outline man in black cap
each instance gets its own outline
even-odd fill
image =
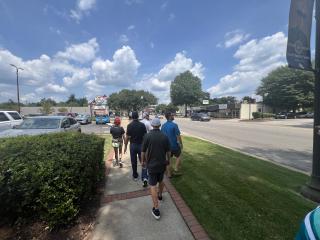
[[[149,184],[151,187],[150,189],[153,203],[152,214],[157,220],[160,219],[160,213],[158,200],[161,201],[162,199],[162,194],[164,186],[163,179],[165,171],[170,159],[170,143],[168,137],[163,133],[160,130],[161,123],[159,118],[154,118],[151,123],[153,128],[144,138],[142,146],[142,152],[141,156],[142,162],[142,166],[146,166],[148,170],[149,176]],[[159,183],[158,188],[156,187]]]
[[[139,176],[137,170],[137,155],[141,163],[141,147],[144,135],[148,132],[147,131],[145,125],[138,120],[138,112],[133,111],[135,112],[132,112],[132,118],[133,120],[127,127],[124,152],[126,153],[129,140],[130,142],[130,155],[132,167],[133,174],[132,175],[134,180],[137,181]],[[146,168],[142,168],[141,179],[143,182],[143,186],[147,188],[148,182],[148,176]]]

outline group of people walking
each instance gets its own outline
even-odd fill
[[[141,179],[143,187],[147,187],[149,184],[153,205],[152,214],[156,219],[160,219],[159,201],[163,199],[162,194],[164,186],[163,180],[165,172],[170,179],[173,176],[181,175],[180,171],[181,159],[181,153],[183,146],[180,131],[177,124],[173,122],[175,116],[168,111],[165,115],[167,120],[161,128],[161,120],[156,117],[150,121],[148,112],[143,114],[143,120],[139,122],[139,117],[138,112],[132,112],[131,119],[133,120],[128,124],[126,132],[121,125],[120,118],[116,118],[114,122],[115,124],[110,130],[112,137],[112,144],[114,148],[116,165],[122,166],[122,146],[124,141],[124,153],[126,153],[129,142],[130,142],[130,156],[132,168],[132,176],[134,181],[138,181],[139,176],[138,171],[138,158],[142,166],[141,175]],[[171,159],[174,155],[176,159],[175,165],[172,164]]]

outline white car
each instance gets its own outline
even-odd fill
[[[0,111],[0,130],[3,129],[9,129],[15,126],[20,125],[23,121],[22,117],[20,115],[17,111]]]
[[[81,128],[79,123],[75,119],[71,117],[57,116],[43,116],[39,117],[32,117],[24,119],[21,125],[17,126],[12,129],[8,129],[0,132],[0,138],[5,137],[13,137],[23,135],[36,135],[68,131],[81,132]]]

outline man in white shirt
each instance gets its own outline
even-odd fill
[[[150,122],[149,115],[147,112],[144,112],[143,115],[143,120],[140,121],[143,123],[144,123],[147,131],[147,134],[150,130],[154,129],[153,128]]]

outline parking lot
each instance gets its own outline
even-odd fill
[[[186,134],[194,135],[243,152],[251,154],[307,172],[311,172],[312,159],[313,129],[313,119],[294,119],[262,121],[239,121],[238,119],[228,120],[212,120],[209,122],[199,122],[184,118],[177,118],[176,121],[179,125],[181,131]]]
[[[110,129],[109,125],[100,125],[102,124],[96,125],[95,121],[94,120],[91,124],[83,125],[81,125],[81,129],[83,133],[88,133],[88,134],[92,133],[99,134],[105,134],[109,133],[109,129]]]

